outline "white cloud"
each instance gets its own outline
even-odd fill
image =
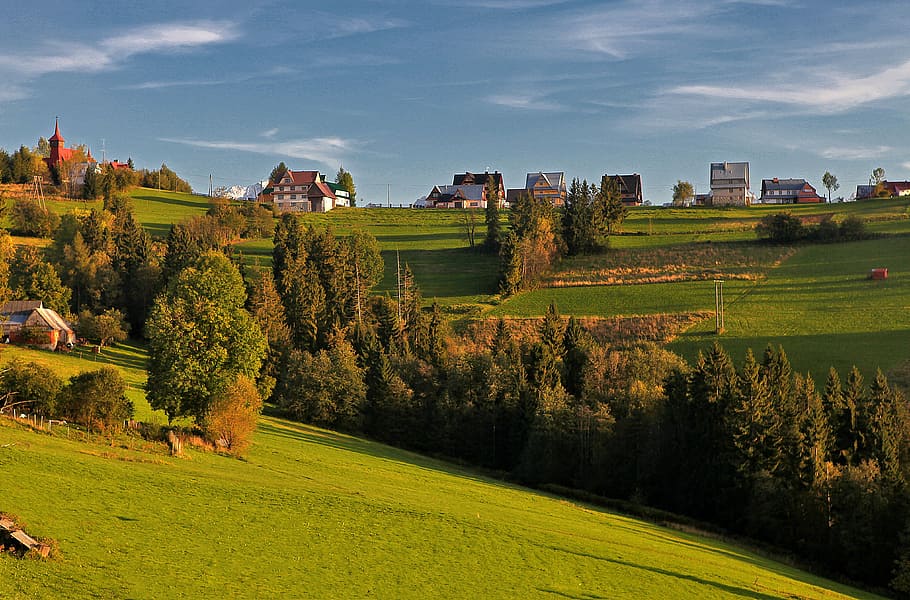
[[[237,82],[234,80],[221,79],[223,80],[195,80],[173,81],[150,81],[141,83],[122,86],[118,89],[131,90],[147,90],[162,89],[176,87],[186,87],[209,86],[220,85]]]
[[[102,41],[100,47],[113,58],[126,57],[137,54],[170,51],[227,42],[235,39],[240,35],[234,23],[223,21],[213,22],[157,24],[137,28]]]
[[[562,110],[564,107],[560,104],[542,99],[541,96],[533,94],[500,94],[487,97],[486,101],[495,105],[516,109],[543,111],[551,111]]]
[[[717,99],[786,104],[798,106],[816,112],[826,114],[842,112],[872,102],[910,95],[910,60],[897,65],[866,76],[855,76],[844,73],[831,72],[825,75],[816,77],[814,81],[798,77],[798,82],[777,84],[771,81],[761,86],[743,86],[732,84],[728,86],[698,85],[679,86],[670,90],[671,94],[695,96]]]
[[[271,128],[271,129],[264,131],[261,135],[262,137],[271,138],[275,136],[279,131],[279,129],[277,128]]]
[[[573,12],[554,21],[549,20],[544,25],[548,42],[542,46],[549,51],[555,46],[571,51],[583,51],[616,59],[625,59],[643,49],[652,47],[655,42],[677,40],[686,34],[696,34],[707,35],[710,31],[705,22],[705,16],[718,10],[717,6],[710,2],[697,3],[684,0],[650,0],[634,1],[628,0],[601,7]],[[530,39],[542,39],[542,32],[530,34]]]
[[[368,67],[383,66],[401,64],[401,60],[395,58],[379,56],[367,54],[356,54],[346,55],[337,54],[329,56],[313,57],[310,62],[311,67]]]
[[[500,10],[527,10],[563,4],[571,0],[469,0],[462,2],[458,2],[456,6],[463,7],[467,7]],[[446,5],[452,5],[452,2],[447,2]]]
[[[380,18],[355,18],[347,17],[345,18],[336,18],[332,24],[329,37],[340,37],[354,35],[359,35],[382,31],[407,27],[410,24],[406,21],[401,19],[378,17]]]
[[[153,25],[136,28],[119,35],[103,39],[96,45],[81,44],[75,43],[64,45],[58,43],[50,44],[42,51],[29,50],[20,54],[7,53],[0,56],[0,69],[16,73],[27,79],[34,79],[48,73],[78,71],[98,72],[113,69],[132,55],[181,50],[234,40],[238,35],[235,25],[227,22],[203,22],[191,24],[179,23]]]
[[[827,159],[836,160],[867,160],[881,157],[892,151],[892,147],[881,145],[874,147],[849,146],[828,148],[820,152],[820,156]]]
[[[215,141],[173,138],[159,138],[162,141],[209,149],[241,151],[254,153],[288,157],[318,162],[331,167],[341,164],[343,158],[354,150],[357,143],[337,137],[321,137],[308,139],[284,141],[257,142]]]

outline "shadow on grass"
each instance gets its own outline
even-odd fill
[[[89,347],[81,347],[77,346],[73,351],[71,355],[89,362],[97,363],[99,367],[106,364],[117,366],[123,368],[144,371],[147,366],[146,359],[143,351],[136,346],[127,343],[116,346],[108,346],[100,350],[99,354],[93,353]],[[138,352],[142,352],[142,354],[135,354]]]
[[[584,558],[590,558],[626,567],[694,583],[705,586],[726,594],[759,600],[776,600],[779,596],[762,593],[751,589],[730,585],[689,574],[681,573],[648,565],[644,565],[627,561],[599,556],[588,553],[577,552],[563,548],[550,546],[549,549],[570,554]],[[554,590],[538,588],[543,592],[561,595],[565,597],[582,599],[587,598],[600,598],[601,596],[584,595],[578,596],[573,596]]]
[[[760,358],[766,346],[783,347],[795,371],[812,374],[817,385],[824,382],[830,367],[835,367],[843,378],[854,364],[868,377],[874,376],[876,367],[886,371],[910,357],[908,346],[910,339],[910,329],[905,328],[889,331],[875,331],[856,333],[833,333],[809,335],[769,335],[758,333],[751,335],[734,335],[731,331],[717,337],[712,331],[692,331],[684,333],[668,345],[668,349],[690,360],[694,359],[700,349],[704,354],[716,340],[727,352],[737,365],[741,364],[747,348],[751,348],[754,354]]]
[[[262,434],[293,440],[307,444],[314,444],[329,448],[355,453],[374,458],[407,465],[426,470],[443,473],[484,484],[493,485],[548,497],[557,496],[516,485],[480,474],[467,468],[380,443],[362,439],[328,430],[324,430],[291,421],[273,417],[276,421],[260,419],[257,429]]]
[[[149,234],[151,236],[155,239],[166,239],[172,226],[172,223],[144,223],[143,226]]]
[[[498,275],[499,261],[498,256],[484,253],[468,248],[452,248],[432,250],[404,250],[400,252],[400,261],[403,269],[406,264],[411,268],[418,286],[424,298],[441,298],[482,295],[496,293],[498,286]],[[382,251],[385,266],[383,279],[377,287],[378,292],[394,292],[397,288],[396,251]]]
[[[203,211],[207,210],[207,203],[200,201],[193,201],[185,200],[163,196],[151,195],[136,195],[132,197],[136,202],[140,201],[153,202],[159,204],[165,204],[189,207]]]

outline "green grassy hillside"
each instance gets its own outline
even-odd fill
[[[272,418],[263,418],[251,453],[245,461],[190,451],[185,459],[141,452],[117,445],[89,443],[27,431],[0,420],[0,470],[3,474],[0,509],[21,518],[32,535],[56,539],[60,557],[46,562],[0,556],[0,597],[13,599],[54,598],[161,598],[165,597],[316,598],[542,598],[829,598],[870,596],[727,544],[672,530],[488,479],[468,470],[381,445]]]

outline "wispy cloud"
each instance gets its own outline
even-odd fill
[[[360,143],[336,137],[319,137],[299,140],[259,142],[217,141],[175,138],[158,138],[162,141],[209,149],[240,151],[286,157],[318,162],[331,167],[339,165],[346,156],[355,150]]]
[[[271,128],[261,133],[261,136],[267,138],[272,138],[279,132],[279,128]]]
[[[562,110],[564,107],[558,103],[547,100],[541,96],[536,94],[500,94],[487,97],[486,101],[495,105],[516,109],[539,111],[555,111]]]
[[[214,80],[194,80],[172,81],[150,81],[122,86],[118,89],[129,90],[147,90],[162,89],[178,87],[190,87],[213,86],[235,83],[239,80],[219,79]]]
[[[468,7],[485,9],[514,11],[519,10],[527,10],[552,6],[566,3],[571,0],[468,0],[457,2],[442,2],[442,4],[449,5],[453,5],[457,4],[460,7]]]
[[[706,36],[710,30],[705,27],[704,16],[718,10],[718,5],[709,1],[696,3],[688,0],[626,0],[601,7],[575,11],[542,25],[549,30],[547,49],[554,47],[575,52],[582,51],[614,59],[625,59],[640,50],[661,41],[678,39],[682,36],[699,32]],[[537,34],[532,34],[530,39],[538,39]]]
[[[370,33],[407,27],[410,23],[403,19],[383,17],[364,18],[350,17],[344,18],[336,18],[330,30],[332,37],[340,37],[354,35],[361,35]]]
[[[868,160],[881,157],[892,151],[892,147],[883,145],[871,147],[864,147],[852,146],[833,147],[822,150],[819,154],[824,158],[834,160]]]
[[[394,65],[403,63],[400,59],[389,57],[367,54],[337,54],[329,56],[313,57],[310,62],[311,67],[370,67]]]
[[[179,51],[234,40],[239,36],[236,26],[229,22],[199,22],[162,24],[135,28],[122,34],[104,39],[93,45],[89,44],[69,43],[65,46],[58,43],[49,44],[42,50],[31,50],[18,53],[5,53],[0,56],[0,69],[33,79],[49,73],[73,71],[96,72],[114,69],[133,55]]]
[[[685,85],[671,89],[669,93],[716,99],[743,101],[753,103],[772,103],[793,105],[824,114],[843,112],[868,103],[910,95],[910,60],[865,76],[837,72],[831,72],[815,77],[814,81],[802,77],[793,83],[773,83],[759,86],[746,86],[733,83],[724,86],[708,85]]]

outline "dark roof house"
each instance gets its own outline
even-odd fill
[[[818,194],[815,188],[804,179],[784,179],[775,178],[762,180],[761,196],[759,202],[763,204],[793,204],[816,203],[824,202],[824,198]]]
[[[604,175],[604,178],[610,177],[618,182],[622,203],[627,206],[640,206],[643,200],[641,175],[636,173],[629,175]]]

